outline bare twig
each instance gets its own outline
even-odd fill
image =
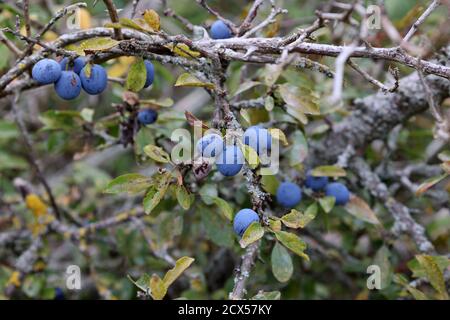
[[[237,32],[238,36],[242,35],[243,34],[251,28],[251,25],[253,21],[256,17],[258,12],[259,7],[263,4],[264,0],[255,0],[252,5],[247,15],[239,27]]]
[[[394,92],[398,87],[398,70],[396,69],[389,68],[391,69],[389,69],[394,77],[394,81],[395,81],[393,85],[389,87],[385,85],[376,79],[374,78],[368,73],[362,69],[355,63],[351,60],[349,60],[348,63],[352,68],[365,78],[365,79],[379,88],[384,92]]]
[[[434,10],[439,6],[440,6],[441,2],[440,0],[433,0],[432,2],[422,14],[411,27],[407,34],[403,37],[402,42],[402,46],[410,40],[418,29],[419,27]]]
[[[118,23],[119,21],[119,19],[116,7],[113,1],[114,0],[105,0],[102,2],[104,2],[110,16],[111,21],[114,23]],[[121,40],[122,38],[122,33],[120,28],[114,28],[114,36],[117,40]]]
[[[17,93],[12,101],[12,109],[14,113],[16,121],[21,133],[25,143],[25,145],[28,150],[30,161],[36,172],[38,178],[41,183],[46,191],[48,196],[55,215],[60,220],[60,211],[57,205],[52,191],[38,163],[35,151],[34,150],[32,141],[22,117],[18,104],[19,94]]]

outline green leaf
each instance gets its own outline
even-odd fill
[[[164,108],[173,106],[174,102],[173,99],[169,98],[163,98],[161,99],[154,99],[140,100],[140,105],[151,106],[164,107],[166,107]]]
[[[293,143],[293,144],[288,156],[289,158],[289,164],[290,166],[294,166],[303,163],[308,154],[308,145],[305,137],[302,132],[298,130],[299,131],[296,131],[291,135],[290,139]]]
[[[18,137],[19,136],[19,132],[15,123],[3,120],[0,120],[0,142],[4,142]]]
[[[214,198],[218,197],[218,193],[217,186],[216,184],[205,184],[200,188],[199,193],[200,196],[202,200],[206,205],[210,205],[214,204]]]
[[[214,197],[213,200],[214,204],[217,205],[221,213],[227,220],[232,221],[233,217],[233,210],[229,203],[226,201],[218,197]]]
[[[206,83],[199,80],[199,79],[192,75],[188,73],[183,73],[178,77],[176,81],[175,86],[179,86],[198,87],[205,87],[211,89],[215,88],[214,84],[210,83]]]
[[[288,282],[292,275],[294,270],[292,260],[289,254],[286,249],[277,242],[276,242],[274,246],[272,251],[271,258],[272,271],[276,279],[280,282]]]
[[[162,281],[163,281],[167,289],[189,266],[195,261],[195,259],[190,257],[184,256],[177,260],[175,266],[170,270],[166,273]]]
[[[138,92],[142,89],[143,89],[146,81],[147,73],[144,61],[142,58],[138,58],[131,66],[129,71],[127,77],[125,85],[126,90],[129,90],[134,92]]]
[[[138,280],[134,281],[130,275],[128,275],[128,279],[141,290],[147,293],[150,291],[150,282],[151,278],[148,274],[144,274],[140,276]]]
[[[254,87],[262,84],[261,82],[255,81],[246,81],[240,85],[238,89],[233,95],[233,97],[238,95]]]
[[[250,225],[245,231],[240,241],[239,242],[242,248],[244,248],[262,238],[264,234],[264,229],[261,225],[260,223],[255,221],[255,222],[251,223]]]
[[[281,293],[278,291],[274,291],[268,292],[260,291],[259,293],[250,299],[253,300],[280,300],[281,296]]]
[[[129,194],[136,194],[144,191],[151,186],[151,178],[144,176],[140,174],[130,173],[132,174],[126,174],[118,177],[109,182],[105,189],[103,191],[104,193],[115,194],[125,192]]]
[[[380,222],[375,214],[364,200],[354,195],[352,195],[349,202],[345,205],[345,209],[352,215],[359,219],[369,223],[372,224],[380,224]]]
[[[264,84],[268,87],[270,87],[275,84],[281,74],[283,70],[283,65],[279,64],[266,64],[264,71]]]
[[[150,280],[150,293],[151,297],[155,300],[162,300],[166,294],[167,292],[167,288],[164,283],[158,275],[154,274],[153,274]]]
[[[273,97],[269,95],[264,99],[264,105],[266,110],[270,112],[271,111],[273,110],[275,106],[275,102]]]
[[[26,169],[29,167],[28,162],[24,159],[20,157],[1,151],[0,152],[0,171],[13,170],[17,170]]]
[[[92,122],[94,114],[94,110],[90,108],[83,108],[80,113],[80,115],[83,119],[84,121],[88,122]]]
[[[443,300],[448,300],[449,296],[446,287],[445,280],[443,274],[438,265],[432,256],[426,255],[416,255],[416,259],[425,271],[427,279],[429,280],[431,284],[436,290],[439,294],[439,298]]]
[[[416,195],[420,195],[422,194],[444,179],[448,176],[447,174],[443,174],[443,175],[432,177],[426,180],[418,187],[416,191]]]
[[[145,213],[148,214],[157,206],[164,197],[170,184],[171,180],[171,173],[167,172],[162,174],[156,179],[154,184],[151,187],[145,196],[143,201],[143,205]]]
[[[320,115],[320,109],[316,98],[309,89],[303,88],[287,83],[280,85],[277,87],[282,98],[288,106],[292,108],[305,114]]]
[[[192,201],[193,197],[192,196],[183,185],[176,185],[176,194],[177,200],[180,205],[184,210],[188,210],[190,208]]]
[[[81,127],[83,123],[83,119],[78,111],[72,111],[66,110],[62,111],[56,110],[49,110],[39,116],[39,120],[44,124],[43,130],[59,130],[70,131]]]
[[[319,201],[320,206],[321,206],[325,213],[330,213],[333,208],[335,204],[336,198],[332,196],[326,196],[319,199]]]
[[[450,150],[448,150],[440,152],[437,156],[439,160],[444,161],[442,162],[450,161]]]
[[[306,210],[304,214],[294,209],[291,210],[291,212],[285,215],[281,218],[281,220],[285,226],[296,229],[299,228],[303,228],[317,216],[318,211],[318,207],[316,203],[311,204]]]
[[[278,240],[279,241],[286,247],[295,253],[299,256],[309,261],[309,257],[304,252],[306,249],[306,243],[301,239],[297,236],[295,234],[283,231],[277,231],[279,232],[275,232],[275,235]]]
[[[262,187],[264,190],[272,195],[276,195],[277,190],[279,185],[280,184],[275,175],[272,175],[266,174],[261,176],[261,183]]]
[[[201,214],[201,218],[204,230],[208,238],[212,240],[215,244],[221,247],[232,247],[234,243],[234,233],[231,224],[220,215],[218,215],[209,208],[202,205],[198,207]]]
[[[170,161],[170,155],[166,152],[160,147],[153,145],[148,145],[144,147],[144,153],[152,159],[157,162],[164,163],[169,163]]]
[[[374,264],[378,266],[380,268],[381,274],[381,289],[385,289],[390,285],[392,278],[392,269],[390,261],[389,262],[390,253],[387,247],[386,246],[382,246],[377,252],[374,259]]]
[[[315,168],[311,171],[311,175],[317,177],[342,177],[346,176],[346,171],[342,168],[338,166],[320,166]]]

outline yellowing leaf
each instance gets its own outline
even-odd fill
[[[192,59],[193,58],[197,58],[201,56],[199,52],[192,50],[186,44],[182,43],[179,43],[175,45],[174,44],[164,45],[175,54],[179,56]]]
[[[143,21],[140,19],[136,19],[134,20],[126,18],[120,18],[119,20],[120,26],[136,30],[147,33],[153,33],[153,30],[146,29],[144,26],[145,21]],[[116,27],[116,25],[110,24],[112,25],[108,25],[108,27]]]
[[[151,187],[145,196],[143,201],[143,205],[145,213],[148,214],[157,206],[164,197],[170,184],[171,180],[171,174],[168,172],[160,175],[159,177],[155,178],[156,182]]]
[[[82,42],[77,49],[78,54],[79,53],[83,53],[83,55],[85,51],[101,51],[108,50],[116,46],[116,45],[120,42],[116,40],[111,38],[105,37],[97,37],[95,38],[88,39]]]
[[[246,230],[243,235],[240,241],[239,242],[242,248],[244,248],[258,240],[263,237],[264,233],[264,229],[259,222],[253,222]]]
[[[239,145],[244,156],[250,168],[253,169],[257,168],[260,162],[260,160],[256,151],[251,147],[241,142],[240,141]]]
[[[155,300],[161,300],[163,299],[167,292],[167,288],[164,283],[157,274],[153,274],[150,280],[150,293],[151,297]]]
[[[89,29],[92,27],[91,18],[90,12],[86,9],[84,8],[80,8],[75,12],[78,14],[79,28],[83,30],[88,29]]]
[[[338,166],[321,166],[314,168],[311,173],[312,176],[319,177],[342,177],[346,176],[346,171],[342,168]]]
[[[165,163],[169,163],[170,161],[170,155],[160,147],[153,145],[146,145],[143,150],[147,156],[148,156],[152,159],[158,162]]]
[[[180,86],[199,87],[205,87],[213,90],[214,86],[212,83],[206,83],[201,81],[194,76],[188,73],[184,73],[180,75],[176,81],[175,86]]]
[[[278,219],[270,219],[269,222],[269,227],[272,232],[276,232],[281,230],[281,221]]]
[[[167,289],[189,266],[195,261],[195,259],[190,257],[184,256],[176,261],[176,263],[174,267],[166,273],[162,281],[163,281]]]
[[[421,266],[424,268],[426,275],[431,284],[436,290],[439,294],[441,300],[448,300],[449,298],[443,274],[433,257],[428,255],[416,255],[416,258]]]
[[[108,76],[111,77],[121,77],[126,74],[130,66],[131,65],[136,61],[136,57],[128,57],[124,56],[117,59],[117,62],[113,64],[109,69],[108,67]]]
[[[306,243],[301,239],[297,236],[295,234],[283,231],[277,231],[279,232],[275,232],[275,235],[278,240],[279,241],[286,247],[295,253],[299,256],[309,261],[309,257],[303,252],[306,248]]]
[[[354,195],[351,195],[350,200],[345,206],[345,209],[351,214],[357,218],[362,220],[371,224],[380,224],[380,223],[377,217],[365,201],[358,197]]]
[[[46,214],[48,209],[46,204],[42,201],[38,195],[34,194],[28,194],[25,199],[26,204],[29,210],[30,209],[31,210],[34,216],[38,217]]]
[[[21,283],[20,276],[20,272],[16,271],[14,271],[11,275],[9,279],[8,278],[7,286],[11,285],[16,287],[20,287]]]
[[[289,144],[285,135],[282,130],[281,130],[277,128],[269,128],[268,130],[270,134],[273,138],[278,140],[282,142],[284,146],[288,146]]]
[[[142,58],[138,58],[136,62],[131,65],[130,70],[127,77],[125,85],[126,90],[129,90],[135,92],[139,92],[144,86],[146,81],[147,73],[144,61]]]
[[[160,18],[158,14],[155,10],[151,9],[149,10],[145,10],[143,14],[144,19],[145,21],[153,30],[158,31],[160,30]]]
[[[281,218],[281,220],[287,227],[296,229],[297,228],[303,228],[316,217],[318,212],[318,208],[316,203],[314,203],[308,207],[305,212],[306,213],[302,213],[294,209],[291,210],[291,212],[285,215]]]
[[[420,195],[422,194],[444,179],[448,176],[447,174],[443,174],[443,175],[435,177],[430,178],[426,180],[418,187],[416,191],[416,195]]]

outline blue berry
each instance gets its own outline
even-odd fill
[[[305,184],[306,187],[316,192],[319,191],[323,190],[328,183],[328,177],[318,177],[312,176],[309,172],[306,177]]]
[[[224,39],[231,38],[232,36],[231,31],[227,25],[222,21],[220,20],[216,20],[211,26],[211,30],[210,28],[211,33],[211,37],[214,39]]]
[[[196,146],[197,152],[203,156],[208,158],[215,157],[221,153],[223,149],[223,140],[221,136],[217,134],[208,134],[199,139]]]
[[[220,173],[225,176],[233,176],[239,173],[243,165],[244,161],[244,156],[241,150],[237,146],[233,145],[229,145],[224,148],[222,155],[218,158],[217,162],[217,166]]]
[[[71,71],[62,71],[59,79],[54,85],[57,95],[66,100],[70,100],[76,98],[80,94],[81,90],[81,82],[79,76],[75,72]]]
[[[54,300],[65,300],[65,296],[63,291],[60,287],[56,287],[58,288],[55,288],[55,293]]]
[[[268,130],[259,126],[250,126],[245,132],[243,137],[244,139],[244,144],[248,145],[254,149],[260,156],[262,152],[271,151],[271,136]]]
[[[32,78],[42,85],[53,83],[59,79],[61,75],[61,69],[59,64],[55,60],[49,59],[42,59],[35,64],[32,69]]]
[[[301,188],[297,185],[291,182],[284,182],[279,185],[279,186],[277,190],[276,197],[278,203],[284,207],[288,208],[292,208],[296,206],[301,200],[302,199],[302,195]]]
[[[144,87],[145,88],[149,87],[153,83],[154,79],[154,68],[153,64],[149,60],[145,60],[144,62],[146,69],[146,81]]]
[[[137,118],[140,124],[141,123],[143,125],[148,125],[154,123],[157,119],[158,114],[157,113],[155,110],[149,109],[144,109],[140,111],[139,112]]]
[[[99,94],[105,90],[107,86],[107,81],[108,79],[106,70],[102,66],[93,64],[91,67],[90,74],[89,78],[86,74],[87,69],[85,67],[81,70],[80,75],[81,83],[83,88],[87,93],[91,95],[95,95]]]
[[[251,223],[255,222],[259,222],[259,218],[258,214],[254,211],[250,209],[242,209],[235,215],[233,223],[233,228],[236,234],[237,234],[242,237],[242,236]]]
[[[67,71],[73,69],[74,72],[78,74],[80,74],[81,71],[86,64],[86,59],[83,57],[78,57],[72,61],[72,63],[68,65],[69,59],[68,57],[64,57],[59,63],[62,71]]]
[[[336,199],[335,204],[338,205],[344,205],[349,201],[350,195],[349,191],[345,185],[341,183],[337,182],[336,182],[328,184],[325,188],[325,194],[328,196],[332,196]]]

